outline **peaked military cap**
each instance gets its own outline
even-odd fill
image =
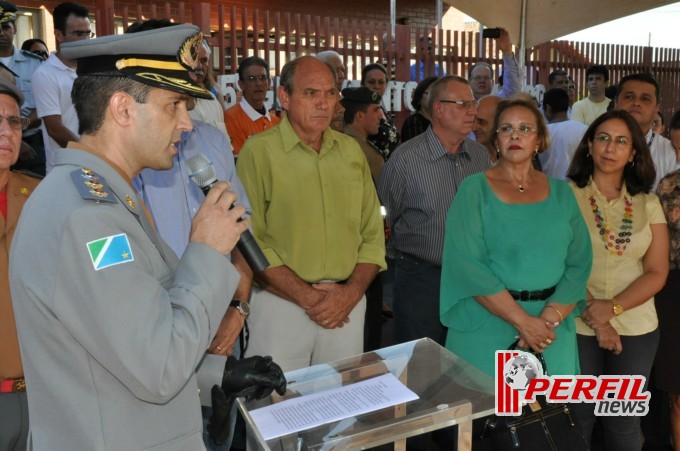
[[[346,101],[357,103],[366,104],[380,104],[382,96],[378,93],[366,87],[349,87],[341,90],[342,98],[343,102]]]
[[[11,22],[15,23],[16,19],[16,15],[17,9],[16,5],[9,2],[0,1],[0,24],[3,24],[7,22]]]
[[[24,103],[24,96],[21,90],[14,84],[4,80],[0,78],[0,94],[6,94],[14,98],[17,102],[19,107]]]
[[[106,36],[98,38],[67,43],[61,46],[61,52],[66,59],[77,60],[77,76],[109,76],[117,74],[128,77],[146,85],[207,99],[212,99],[210,92],[193,81],[188,71],[194,71],[198,65],[198,50],[202,44],[203,36],[198,27],[186,24],[127,34]]]

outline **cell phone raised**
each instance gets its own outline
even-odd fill
[[[501,33],[501,29],[499,28],[487,28],[482,31],[482,37],[485,38],[492,39],[496,39],[500,37]]]

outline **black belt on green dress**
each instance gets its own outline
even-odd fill
[[[530,291],[525,290],[519,291],[512,290],[508,290],[509,294],[515,299],[519,301],[542,301],[546,299],[552,295],[556,290],[556,285],[546,289]]]

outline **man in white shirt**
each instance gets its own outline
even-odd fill
[[[190,116],[192,120],[205,122],[221,131],[229,138],[225,123],[224,114],[224,109],[219,89],[214,83],[211,66],[213,61],[210,59],[211,51],[207,41],[204,40],[202,45],[199,49],[198,60],[199,65],[197,69],[194,73],[197,83],[206,88],[212,94],[212,99],[205,99],[197,98],[195,108],[190,111]]]
[[[655,78],[649,73],[639,73],[624,76],[618,84],[616,103],[616,108],[629,112],[636,120],[645,134],[656,170],[656,177],[651,191],[655,191],[658,184],[664,176],[678,167],[674,150],[670,141],[661,135],[655,133],[652,129],[652,123],[659,109],[660,100],[659,91],[659,86]]]
[[[586,125],[590,125],[597,117],[606,112],[610,101],[605,95],[605,91],[609,78],[609,71],[604,65],[591,65],[586,71],[588,95],[589,96],[575,103],[572,108],[572,119],[582,122]]]
[[[546,151],[538,154],[543,172],[547,175],[564,180],[576,149],[588,127],[580,122],[568,119],[568,111],[569,97],[567,91],[561,88],[553,88],[546,92],[543,99],[543,106],[545,117],[549,120],[550,144]]]
[[[64,58],[60,50],[62,44],[91,38],[92,34],[87,7],[73,3],[61,3],[53,11],[54,32],[57,45],[57,51],[52,53],[46,61],[34,73],[31,88],[35,99],[37,114],[43,121],[41,126],[44,142],[46,158],[46,172],[50,171],[54,165],[55,153],[58,149],[66,147],[69,141],[78,141],[78,119],[71,98],[71,90],[76,77],[77,62]]]

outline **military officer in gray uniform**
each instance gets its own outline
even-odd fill
[[[32,449],[40,450],[203,450],[201,415],[195,371],[218,327],[240,278],[226,257],[250,222],[237,220],[245,213],[242,205],[229,209],[237,199],[224,181],[214,186],[194,217],[188,246],[180,261],[158,235],[144,205],[136,196],[131,181],[143,168],[170,169],[181,132],[192,129],[185,103],[189,96],[208,98],[210,93],[192,82],[188,71],[195,68],[202,36],[196,26],[182,25],[135,34],[112,36],[62,46],[64,57],[78,61],[78,76],[72,94],[80,125],[81,141],[57,153],[56,166],[23,208],[10,257],[10,281],[28,394]],[[269,361],[248,362],[237,372],[237,384],[222,384],[235,392],[254,379],[247,371],[274,372],[274,377],[256,382],[279,384],[283,376]]]

